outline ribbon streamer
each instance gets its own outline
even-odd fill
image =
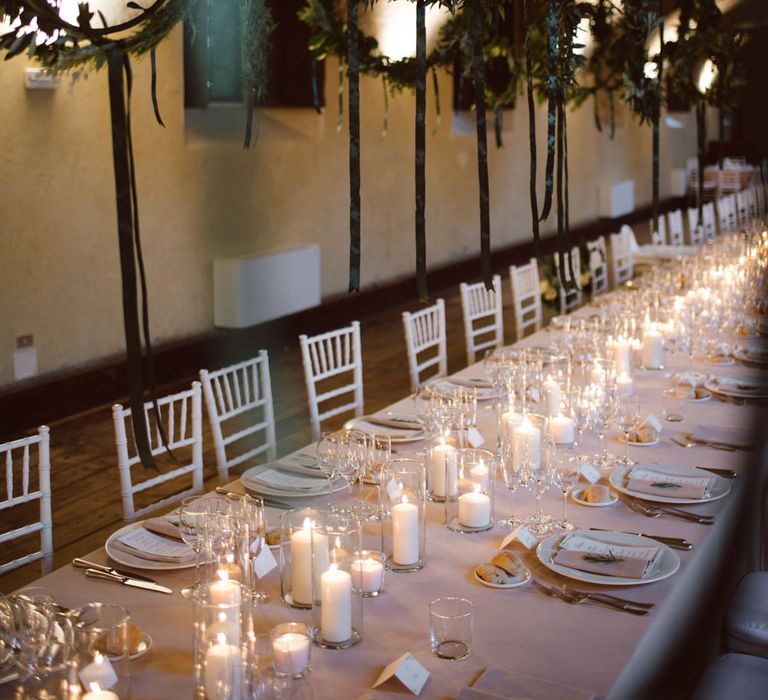
[[[160,113],[157,92],[157,74],[156,49],[152,48],[150,52],[151,76],[151,96],[154,114],[157,122],[160,126],[165,127],[165,126]]]
[[[553,191],[553,175],[555,160],[557,110],[557,49],[558,35],[557,0],[548,0],[547,29],[548,57],[549,65],[548,88],[548,121],[547,154],[545,177],[545,197],[540,220],[543,221],[547,219],[551,210]]]
[[[384,108],[382,132],[381,136],[384,138],[388,135],[389,117],[389,93],[386,74],[382,74],[382,80],[383,96]]]
[[[480,208],[480,232],[482,275],[486,289],[493,290],[490,254],[490,223],[489,184],[487,158],[487,134],[485,92],[485,82],[483,58],[483,18],[480,0],[472,0],[470,5],[472,13],[472,27],[471,31],[473,58],[473,77],[475,94],[479,190]]]
[[[121,270],[127,371],[134,438],[138,454],[145,467],[158,471],[151,450],[144,413],[142,362],[142,350],[137,299],[136,263],[138,259],[143,299],[142,307],[144,334],[148,364],[150,368],[150,387],[163,443],[167,442],[159,419],[160,415],[154,395],[151,342],[149,336],[146,284],[139,235],[139,225],[130,130],[129,106],[132,83],[130,64],[123,48],[118,44],[109,51],[108,74],[116,197],[117,220]]]
[[[318,62],[313,53],[310,58],[311,64],[310,63],[311,85],[313,104],[315,110],[318,115],[322,113],[317,76]]]
[[[425,155],[426,134],[425,129],[426,107],[426,38],[425,15],[425,0],[416,0],[416,54],[417,70],[416,93],[415,142],[415,237],[417,290],[420,300],[427,301],[428,297],[427,282],[426,249],[425,194]]]
[[[660,177],[659,171],[660,159],[660,120],[661,108],[663,57],[664,41],[664,26],[663,17],[659,26],[660,38],[660,47],[657,59],[657,88],[658,92],[654,106],[652,125],[652,216],[654,231],[659,231],[660,201],[659,183]],[[658,4],[660,17],[662,12],[662,2],[659,0]]]
[[[698,206],[698,223],[702,226],[703,211],[704,168],[704,164],[706,141],[706,103],[702,100],[698,100],[696,104],[697,142],[698,170],[697,194]]]
[[[529,12],[529,0],[524,0],[523,9],[523,19],[526,30],[525,43],[526,76],[527,84],[527,95],[529,122],[530,161],[530,200],[532,220],[532,230],[534,241],[536,258],[541,258],[538,205],[536,187],[537,169],[537,157],[535,111],[533,84],[533,65],[531,32]]]
[[[432,68],[432,75],[435,100],[435,110],[436,114],[434,126],[432,131],[432,135],[437,135],[441,122],[441,113],[440,98],[438,77],[434,65]]]
[[[503,138],[502,134],[503,130],[503,113],[501,108],[497,103],[494,107],[494,127],[496,144],[497,148],[503,148]]]
[[[358,0],[348,0],[348,69],[349,91],[349,159],[350,183],[350,253],[349,276],[349,292],[360,290],[361,235],[360,164],[360,101],[358,45]]]
[[[336,125],[336,132],[340,133],[343,127],[344,103],[343,104],[344,92],[344,68],[342,63],[340,61],[338,69],[338,115]]]

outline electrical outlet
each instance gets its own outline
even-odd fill
[[[17,349],[32,347],[34,344],[34,337],[31,333],[27,335],[23,335],[16,338],[16,343]]]

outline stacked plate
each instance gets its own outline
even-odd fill
[[[693,467],[678,465],[655,464],[618,466],[611,473],[609,479],[611,485],[615,490],[632,497],[659,503],[672,504],[695,504],[704,503],[722,498],[730,492],[730,486],[726,480],[719,476],[710,475]],[[652,493],[646,490],[634,490],[629,487],[629,480],[635,472],[643,478],[649,475],[658,475],[657,482],[660,486],[658,492]],[[703,480],[708,480],[709,484],[700,497],[676,497],[674,493],[676,484],[681,488],[687,484],[699,482]]]
[[[733,353],[733,357],[744,364],[752,366],[763,367],[768,367],[768,347],[761,344],[749,344],[745,346],[738,346]]]
[[[714,394],[737,399],[746,399],[761,400],[768,399],[768,383],[763,379],[755,379],[747,377],[721,376],[717,376],[709,379],[705,384],[705,388]]]
[[[347,421],[344,426],[347,430],[356,430],[373,435],[388,435],[392,443],[403,443],[419,441],[434,437],[434,434],[425,430],[422,423],[414,416],[406,414],[386,413],[387,414],[366,416]]]
[[[316,497],[327,496],[329,492],[329,480],[323,472],[313,467],[303,467],[294,463],[278,462],[255,466],[245,471],[240,478],[241,483],[250,491],[265,497],[266,504],[270,506],[270,501],[298,507],[302,504],[296,499],[311,499]],[[342,479],[336,479],[333,484],[333,492],[346,488],[348,484]]]
[[[497,393],[486,377],[472,376],[458,376],[437,381],[429,385],[429,390],[437,396],[450,397],[457,388],[475,388],[477,398],[479,401],[497,399]]]

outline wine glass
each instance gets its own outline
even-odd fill
[[[245,583],[251,594],[252,601],[256,604],[267,604],[270,600],[269,594],[257,590],[258,577],[255,568],[255,561],[261,553],[265,544],[267,524],[263,498],[246,494],[229,494],[230,506],[234,518],[239,525],[238,542],[241,549],[241,559],[245,568]]]
[[[634,461],[628,457],[629,433],[637,423],[640,417],[639,401],[637,397],[632,395],[624,395],[619,397],[617,404],[616,420],[624,435],[624,456],[618,461],[626,466],[634,463]]]
[[[192,597],[200,582],[200,575],[201,553],[203,542],[202,532],[204,525],[204,520],[208,512],[208,507],[205,499],[198,496],[191,496],[183,499],[179,511],[179,533],[184,543],[191,547],[195,554],[195,582],[183,587],[180,592],[183,597],[188,599]]]
[[[533,492],[536,500],[536,513],[526,521],[526,526],[537,535],[542,536],[551,533],[556,525],[553,517],[544,513],[542,503],[543,496],[552,484],[556,460],[556,447],[551,440],[544,436],[537,447],[531,440],[524,440],[520,445],[520,451],[522,462],[522,467],[527,479],[529,487]]]
[[[334,482],[338,472],[341,450],[341,445],[343,434],[339,431],[333,431],[331,432],[323,432],[317,443],[316,451],[317,457],[317,463],[320,468],[327,477],[329,485],[328,496],[328,505],[332,506],[332,495]]]
[[[605,442],[606,433],[613,419],[613,405],[610,394],[606,389],[595,393],[591,402],[590,411],[590,423],[598,438],[599,442],[599,451],[595,459],[596,465],[602,468],[607,468],[613,465],[612,456],[608,454]]]
[[[503,439],[499,447],[499,458],[502,476],[504,484],[511,493],[515,492],[519,486],[524,485],[525,480],[521,460],[516,460],[511,440]],[[521,520],[511,514],[509,517],[498,522],[499,526],[503,527],[506,526],[515,527],[521,524]]]
[[[362,478],[363,482],[379,486],[381,479],[381,474],[391,457],[391,436],[388,434],[378,434],[369,436],[365,469]]]
[[[353,485],[361,476],[365,472],[369,451],[370,436],[362,431],[348,431],[341,444],[341,450],[338,464],[337,475],[341,477],[346,481],[351,495]]]
[[[557,483],[560,488],[563,495],[563,519],[560,524],[560,527],[565,530],[570,530],[574,528],[573,524],[569,522],[567,509],[569,492],[575,487],[579,479],[581,464],[581,459],[577,449],[567,449],[562,451],[557,461],[556,478]]]

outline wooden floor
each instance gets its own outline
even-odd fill
[[[112,421],[110,407],[105,406],[51,424],[51,450],[55,567],[59,567],[101,546],[109,534],[123,525]],[[417,304],[411,304],[360,317],[363,351],[365,406],[368,413],[377,410],[405,396],[410,392],[401,314],[405,310],[416,310]],[[311,441],[305,389],[298,339],[286,341],[279,353],[270,353],[270,363],[279,455],[295,450]],[[454,372],[466,365],[465,345],[458,287],[434,292],[434,298],[442,296],[446,302],[449,371]],[[9,592],[39,577],[41,564],[37,562],[0,576],[0,592]],[[207,420],[204,416],[204,457],[206,488],[211,491],[217,485],[214,452]],[[514,342],[514,323],[511,307],[506,306],[504,315],[506,343]],[[190,385],[162,387],[159,396]],[[504,297],[509,305],[508,280],[504,280]],[[9,561],[11,552],[6,551],[1,559]]]

